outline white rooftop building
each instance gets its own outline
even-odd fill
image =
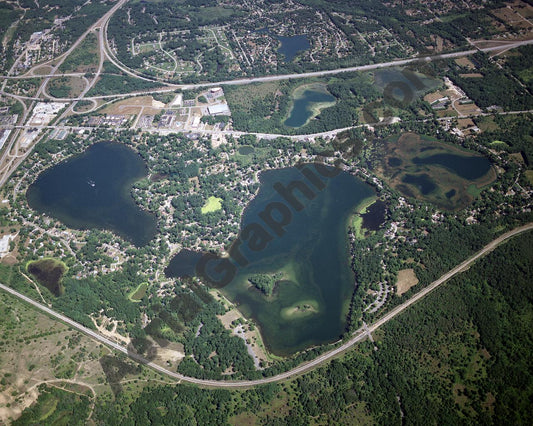
[[[228,115],[231,113],[227,104],[217,104],[215,105],[208,106],[208,111],[210,115]]]

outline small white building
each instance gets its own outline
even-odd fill
[[[8,253],[9,253],[9,245],[12,240],[16,237],[16,235],[12,235],[8,234],[9,235],[4,235],[0,240],[0,258],[4,256]]]

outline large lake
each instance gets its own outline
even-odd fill
[[[141,157],[129,148],[119,143],[105,142],[92,145],[83,153],[44,171],[29,188],[26,195],[30,207],[40,213],[44,213],[59,220],[69,227],[79,229],[88,229],[95,228],[112,230],[137,246],[142,246],[148,243],[155,235],[157,228],[155,216],[139,208],[130,194],[132,183],[147,175],[147,168]]]
[[[374,194],[372,188],[357,178],[345,172],[329,178],[321,177],[325,186],[322,190],[318,189],[295,167],[261,172],[260,177],[260,191],[246,208],[241,221],[241,232],[254,223],[264,228],[272,238],[262,250],[251,250],[249,243],[251,237],[240,237],[243,242],[238,250],[250,264],[238,268],[233,280],[221,290],[235,303],[244,315],[254,319],[259,326],[265,343],[269,350],[278,355],[288,355],[311,346],[335,341],[344,333],[348,308],[354,289],[354,276],[350,267],[347,234],[347,221],[350,215],[363,200]],[[284,205],[291,210],[291,219],[284,229],[283,236],[276,235],[263,221],[261,214],[276,202]],[[294,191],[303,208],[298,212],[273,188],[276,183],[285,186],[297,181],[305,184],[316,196],[310,201],[297,190]],[[262,273],[273,274],[281,270],[283,274],[271,297],[266,296],[248,282],[250,274]],[[189,251],[178,255],[181,265],[173,261],[166,272],[170,275],[187,275],[193,270],[191,260],[198,260]],[[306,169],[320,176],[314,165],[305,165]],[[282,216],[274,212],[272,216],[283,223]]]

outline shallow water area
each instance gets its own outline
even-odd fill
[[[285,120],[284,124],[290,127],[297,128],[305,125],[314,112],[312,107],[318,104],[329,103],[335,102],[335,97],[325,91],[321,91],[312,89],[306,89],[301,96],[293,100],[293,105],[289,117]]]
[[[345,172],[329,178],[321,176],[314,165],[300,166],[262,172],[260,176],[261,187],[257,195],[248,205],[241,220],[241,254],[250,263],[238,268],[235,277],[222,291],[247,316],[253,318],[260,328],[265,343],[269,350],[278,355],[288,355],[311,346],[332,342],[338,339],[344,331],[349,303],[355,287],[354,275],[350,268],[347,233],[347,221],[358,205],[374,193],[371,187],[355,177]],[[264,212],[274,203],[281,203],[291,211],[291,218],[282,235],[277,235],[262,219]],[[252,250],[242,235],[248,226],[262,227],[271,238],[262,250]],[[279,277],[272,296],[267,296],[249,282],[248,277],[256,273],[275,274]],[[301,182],[313,193],[312,200],[298,189],[293,191],[302,208],[298,210],[278,191],[281,187],[290,188],[296,182]],[[324,185],[323,189],[317,189],[301,172],[304,168],[320,178]],[[278,222],[282,219],[280,215],[272,214]]]

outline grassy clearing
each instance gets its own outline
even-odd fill
[[[242,110],[250,112],[249,111],[253,110],[256,104],[269,99],[274,99],[280,87],[280,82],[268,82],[266,83],[259,83],[247,85],[233,86],[224,89],[225,95],[230,107],[237,106]]]
[[[533,185],[533,170],[526,170],[525,173],[525,175],[531,185]]]
[[[59,77],[51,79],[47,87],[47,90],[50,95],[56,98],[68,98],[75,97],[81,94],[84,89],[85,89],[86,85],[85,81],[79,77]]]
[[[212,196],[210,196],[207,201],[201,209],[201,214],[205,214],[217,211],[222,209],[222,204],[221,204],[223,200],[220,198]]]
[[[398,275],[396,284],[397,290],[396,292],[397,296],[400,296],[408,291],[412,287],[416,285],[419,281],[415,274],[414,269],[410,268],[409,269],[405,269],[398,271]]]
[[[6,378],[0,385],[0,395],[4,396],[0,406],[0,424],[10,424],[9,417],[15,419],[20,415],[22,410],[36,401],[39,393],[36,389],[29,391],[32,386],[43,381],[68,378],[93,386],[103,383],[105,377],[98,360],[102,353],[108,353],[109,351],[82,334],[71,330],[65,325],[37,311],[10,295],[1,292],[0,297],[0,333],[2,337],[0,347],[0,377]],[[75,364],[75,368],[69,372],[64,369],[69,364],[68,360]],[[100,385],[100,391],[110,391],[109,386]],[[53,407],[49,407],[41,415],[49,413]],[[64,382],[58,385],[65,386]]]
[[[66,59],[59,68],[59,71],[63,73],[78,72],[96,72],[98,67],[98,43],[97,36],[90,32],[83,41]]]

